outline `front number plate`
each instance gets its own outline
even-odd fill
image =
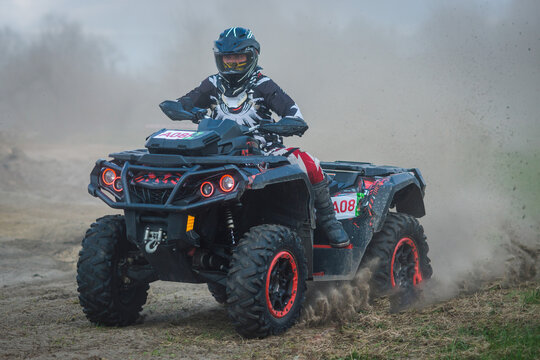
[[[166,131],[161,133],[153,137],[153,138],[160,139],[181,140],[179,139],[189,139],[195,136],[196,132],[194,131],[172,130],[168,130]]]

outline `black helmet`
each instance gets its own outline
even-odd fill
[[[220,74],[228,84],[230,88],[237,88],[242,86],[250,77],[255,71],[257,67],[258,55],[260,52],[260,45],[256,40],[251,30],[240,27],[233,27],[223,31],[214,43],[214,53],[217,67]]]

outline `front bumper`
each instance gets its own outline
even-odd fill
[[[130,164],[129,160],[125,162],[122,167],[104,159],[99,159],[96,164],[90,175],[90,183],[88,187],[88,191],[92,196],[97,197],[104,201],[110,208],[129,210],[139,210],[173,212],[192,212],[219,203],[239,200],[245,190],[245,187],[248,182],[248,178],[240,168],[235,165],[226,165],[215,167],[202,169],[200,165],[196,165],[188,168],[173,168],[153,167]],[[133,197],[130,190],[130,186],[131,178],[136,171],[160,172],[182,172],[181,178],[171,189],[170,194],[163,204],[152,204],[137,202]],[[192,196],[191,199],[180,199],[177,195],[182,187],[187,184],[192,179],[216,175],[223,173],[233,173],[239,180],[236,189],[230,193],[217,194],[207,199],[202,198],[194,200]],[[101,169],[105,167],[113,168],[121,174],[121,180],[123,188],[121,196],[108,196],[104,187],[100,184],[99,179],[101,175]]]

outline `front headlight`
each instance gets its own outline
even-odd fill
[[[102,170],[102,174],[101,178],[104,185],[109,186],[113,185],[117,177],[116,173],[113,169],[109,168],[106,168]]]
[[[224,192],[229,192],[233,190],[235,185],[235,181],[233,177],[231,175],[227,174],[222,176],[219,183],[220,185],[220,189]]]
[[[101,184],[105,189],[109,190],[118,195],[122,193],[123,187],[121,178],[114,169],[106,167],[101,169]]]

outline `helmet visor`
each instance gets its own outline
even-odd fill
[[[221,61],[223,62],[223,66],[225,70],[241,72],[247,68],[247,55],[244,53],[240,54],[225,54],[221,56]]]
[[[250,67],[254,60],[253,52],[248,50],[243,52],[231,53],[215,53],[217,67],[221,74],[242,74],[246,72]]]

